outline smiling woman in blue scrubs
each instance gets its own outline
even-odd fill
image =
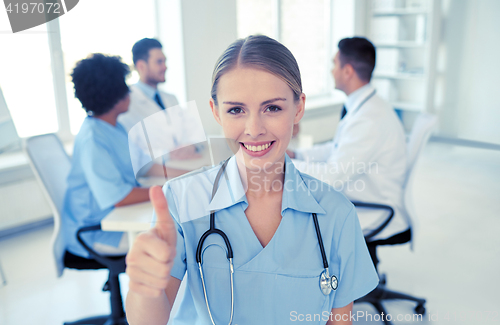
[[[72,73],[72,80],[74,84],[75,94],[88,114],[75,138],[71,169],[69,174],[62,216],[62,224],[66,245],[66,250],[75,255],[88,257],[88,252],[77,242],[76,231],[81,227],[98,224],[115,207],[142,202],[149,200],[148,188],[141,188],[135,177],[131,161],[127,132],[117,121],[118,115],[127,111],[129,104],[129,89],[125,81],[130,69],[117,57],[94,54],[78,62]],[[127,236],[120,232],[109,232],[98,231],[83,234],[84,240],[97,251],[107,255],[124,255],[128,250]],[[148,173],[163,175],[162,167],[154,164]],[[134,154],[141,155],[143,151],[137,150]]]
[[[309,324],[349,324],[353,301],[374,289],[379,281],[368,253],[353,205],[342,195],[329,186],[296,170],[285,152],[292,135],[293,125],[298,123],[304,114],[305,96],[302,91],[299,69],[293,55],[283,45],[265,36],[252,36],[232,43],[219,59],[214,70],[210,105],[216,121],[222,126],[225,136],[237,153],[229,159],[218,184],[214,185],[221,166],[195,172],[166,183],[162,193],[158,187],[152,188],[150,193],[158,221],[153,229],[137,237],[127,257],[127,274],[131,277],[126,305],[129,324],[166,324],[182,278],[186,273],[187,288],[172,324],[285,324],[305,321]],[[234,288],[227,257],[227,246],[221,236],[209,235],[201,246],[202,266],[200,271],[196,255],[200,238],[210,227],[210,211],[214,211],[215,227],[226,234],[233,250]],[[334,275],[339,284],[325,294],[320,287],[320,278],[325,266],[320,241],[323,246],[329,274]]]

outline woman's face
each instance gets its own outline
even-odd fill
[[[211,99],[210,104],[215,118],[222,127],[226,138],[233,140],[240,151],[237,156],[249,170],[260,170],[269,169],[279,162],[284,162],[284,155],[292,135],[293,125],[299,122],[304,113],[305,95],[301,93],[300,100],[294,101],[293,91],[286,83],[274,75],[259,69],[238,67],[223,74],[218,83],[217,92],[218,107]]]

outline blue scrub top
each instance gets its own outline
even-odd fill
[[[354,207],[350,201],[332,187],[298,171],[287,155],[281,213],[282,220],[271,241],[263,248],[252,229],[244,212],[248,204],[234,156],[228,161],[226,177],[222,177],[215,198],[211,201],[212,186],[220,166],[209,169],[191,173],[166,183],[164,189],[170,212],[177,226],[177,252],[171,275],[181,280],[187,271],[187,290],[172,324],[211,324],[205,301],[200,275],[195,255],[199,240],[203,233],[209,229],[209,210],[216,210],[215,227],[225,232],[232,246],[234,268],[234,309],[233,324],[281,324],[294,323],[298,314],[310,315],[318,321],[310,324],[325,324],[332,308],[343,307],[374,289],[378,283],[378,277],[368,252]],[[224,242],[220,236],[210,235],[204,243],[203,268],[209,304],[216,324],[228,323],[231,310],[231,295],[229,269]],[[326,296],[320,291],[319,276],[324,269],[312,214],[317,214],[329,267],[329,275],[336,275],[339,281],[337,290]]]
[[[129,151],[128,136],[122,125],[118,123],[114,126],[97,118],[87,117],[84,121],[78,134],[75,138],[71,170],[67,180],[67,188],[62,215],[62,226],[67,250],[76,255],[88,257],[88,253],[78,242],[76,238],[76,231],[81,227],[99,224],[102,219],[113,209],[115,204],[119,202],[129,194],[133,188],[139,186],[134,175]],[[95,242],[117,247],[123,232],[109,232],[97,231],[83,234],[83,238],[92,247]]]

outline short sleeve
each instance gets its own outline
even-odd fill
[[[365,240],[363,236],[355,208],[353,207],[346,219],[342,228],[338,242],[334,247],[338,247],[337,256],[340,261],[340,271],[339,282],[332,308],[339,308],[347,305],[357,299],[364,296],[370,292],[378,285],[379,281],[378,276],[368,251]]]
[[[88,140],[82,147],[81,156],[81,165],[88,185],[101,210],[104,210],[113,206],[124,198],[130,193],[134,186],[124,180],[118,166],[116,166],[110,152],[101,144],[92,140]]]
[[[182,281],[187,268],[186,263],[186,252],[184,238],[184,234],[181,225],[180,225],[178,212],[176,206],[176,201],[174,197],[174,194],[168,183],[164,185],[163,190],[168,203],[169,211],[173,219],[176,226],[177,234],[176,255],[174,259],[174,264],[171,271],[171,276],[172,276]],[[154,220],[156,220],[156,216],[154,216]]]

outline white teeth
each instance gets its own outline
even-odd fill
[[[268,144],[256,146],[246,145],[248,144],[242,144],[249,150],[255,152],[266,150],[271,144],[272,143],[268,143]]]

